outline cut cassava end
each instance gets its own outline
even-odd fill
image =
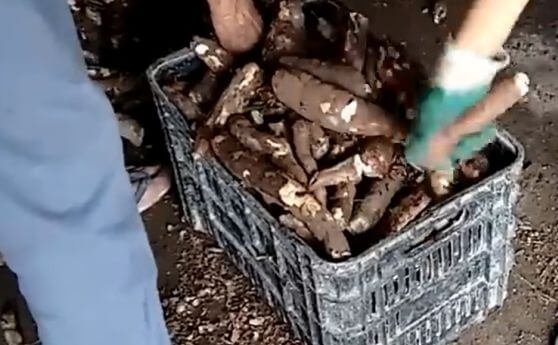
[[[350,256],[350,249],[346,238],[328,210],[324,208],[316,198],[306,190],[304,186],[286,176],[262,155],[245,148],[242,144],[231,135],[224,133],[215,137],[212,141],[213,151],[228,170],[248,186],[274,200],[281,205],[298,219],[303,222],[318,241],[322,242],[326,251],[331,258],[338,259]]]
[[[419,185],[400,201],[399,204],[388,211],[387,224],[389,232],[398,232],[400,231],[411,222],[417,218],[428,206],[431,203],[432,199],[424,185]]]
[[[289,142],[284,138],[279,137],[260,131],[245,117],[241,115],[235,115],[230,118],[229,123],[229,129],[232,135],[246,147],[253,151],[264,154],[269,155],[272,162],[280,168],[284,170],[287,175],[303,184],[308,183],[308,178],[304,170],[299,164],[294,156]]]
[[[374,136],[382,135],[398,141],[404,139],[406,131],[403,125],[394,117],[378,106],[368,102],[330,84],[325,83],[305,72],[280,69],[274,75],[272,79],[273,89],[279,100],[305,118],[316,123],[325,128],[342,133],[351,133],[355,135]]]
[[[263,72],[257,64],[253,63],[249,63],[238,70],[228,86],[222,94],[215,107],[208,121],[208,126],[224,126],[231,115],[236,114],[244,113],[249,102],[254,97],[257,90],[263,83]]]
[[[393,164],[389,173],[384,179],[374,182],[362,202],[358,205],[354,215],[349,224],[349,231],[355,234],[360,234],[369,231],[379,222],[395,195],[402,187],[406,177],[406,168],[402,165],[397,163]]]
[[[193,41],[193,49],[197,56],[205,63],[209,70],[216,74],[219,74],[229,70],[232,66],[234,60],[233,56],[216,42],[210,39],[194,36]]]
[[[316,59],[309,59],[290,56],[280,58],[280,63],[285,66],[299,70],[310,74],[324,82],[333,84],[346,90],[358,97],[367,98],[371,96],[372,92],[372,88],[367,82],[362,74],[351,66],[340,64],[334,64]]]
[[[358,72],[362,72],[366,60],[367,42],[367,38],[369,23],[368,18],[357,12],[349,12],[349,28],[346,34],[344,49],[344,60],[350,65],[355,68]]]
[[[272,61],[277,59],[282,56],[291,55],[297,55],[303,53],[305,49],[306,34],[305,29],[305,21],[301,0],[280,0],[278,7],[278,14],[272,22],[270,29],[265,39],[262,53],[264,61]]]

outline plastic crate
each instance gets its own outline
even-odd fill
[[[198,179],[197,164],[194,160],[193,155],[194,131],[176,107],[167,97],[160,87],[159,80],[169,75],[187,75],[202,67],[201,61],[196,58],[194,53],[187,50],[181,50],[150,66],[147,72],[147,76],[153,95],[162,126],[167,147],[173,167],[175,180],[179,194],[184,215],[196,231],[207,232],[207,216]]]
[[[505,298],[509,272],[513,263],[513,239],[515,228],[514,207],[519,189],[518,184],[524,153],[520,144],[503,130],[498,135],[499,158],[509,162],[505,167],[486,179],[432,208],[400,234],[388,237],[359,255],[341,263],[330,262],[320,257],[308,246],[276,221],[251,194],[213,158],[194,158],[191,149],[191,129],[174,106],[170,105],[156,81],[168,72],[186,76],[199,63],[189,50],[185,49],[157,62],[149,71],[149,76],[159,108],[161,119],[175,164],[177,180],[195,182],[194,190],[203,204],[198,207],[212,235],[244,274],[248,276],[260,293],[290,325],[295,335],[309,345],[426,344],[443,344],[454,339],[467,327],[484,319],[492,308],[502,305]],[[183,201],[188,199],[189,190],[180,190]],[[185,202],[184,208],[193,207]]]

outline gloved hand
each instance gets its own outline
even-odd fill
[[[449,170],[456,161],[469,158],[495,137],[495,128],[490,125],[480,132],[461,138],[450,155],[441,159],[434,154],[436,147],[436,135],[457,118],[462,115],[464,111],[475,104],[485,96],[496,73],[509,64],[509,56],[504,52],[492,58],[477,55],[473,52],[459,49],[450,45],[443,56],[436,72],[431,86],[426,92],[420,102],[418,116],[411,130],[407,143],[405,152],[406,158],[410,163],[426,168],[438,170]]]

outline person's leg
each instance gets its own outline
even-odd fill
[[[21,289],[38,324],[39,333],[44,345],[170,345],[156,288],[156,266],[135,203],[129,180],[124,167],[121,144],[112,110],[104,96],[87,78],[75,31],[65,0],[1,0],[0,5],[0,249],[9,265],[18,275]]]

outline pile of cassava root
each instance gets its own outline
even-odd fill
[[[486,176],[491,169],[487,156],[480,153],[451,172],[423,172],[408,166],[402,154],[408,127],[415,114],[416,96],[423,83],[422,72],[404,56],[402,46],[373,38],[368,32],[368,19],[359,13],[352,12],[332,1],[314,1],[304,4],[297,0],[281,0],[273,10],[260,42],[254,50],[241,56],[233,56],[212,39],[196,37],[193,41],[193,50],[206,67],[196,80],[169,79],[163,88],[169,98],[198,130],[196,148],[198,156],[213,155],[272,211],[281,223],[291,229],[319,252],[334,260],[350,257],[356,244],[372,233],[376,239],[400,231],[423,212],[428,206],[460,188],[471,184]],[[455,133],[475,133],[478,127],[503,112],[522,97],[513,78],[498,85],[505,91],[492,93],[464,120],[441,138],[447,146],[454,145]]]

